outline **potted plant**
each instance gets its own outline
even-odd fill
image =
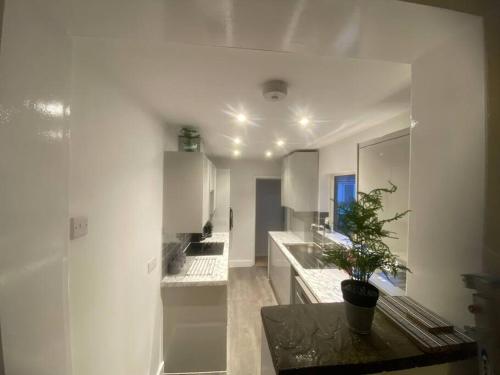
[[[390,181],[390,188],[380,188],[372,190],[368,193],[358,192],[358,200],[339,207],[343,220],[343,227],[345,234],[350,240],[348,245],[334,243],[326,246],[324,252],[324,258],[327,263],[334,264],[348,273],[350,278],[341,282],[341,287],[345,304],[347,321],[350,328],[357,333],[366,334],[370,332],[375,308],[379,295],[379,290],[368,281],[377,268],[386,274],[391,274],[395,277],[400,270],[410,271],[407,267],[399,263],[398,257],[391,252],[384,240],[386,238],[397,238],[394,233],[383,228],[385,224],[399,220],[406,215],[409,211],[398,213],[389,218],[382,219],[378,216],[383,209],[382,198],[383,193],[393,194],[398,188]]]
[[[196,129],[188,127],[183,127],[180,131],[178,136],[179,146],[179,151],[192,152],[199,152],[201,144],[201,138],[199,133]]]

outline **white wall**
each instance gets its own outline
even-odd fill
[[[408,279],[407,290],[409,295],[457,325],[473,324],[473,316],[467,312],[467,305],[471,303],[471,292],[464,288],[460,274],[481,271],[481,257],[483,238],[483,224],[485,161],[485,116],[484,57],[481,22],[479,18],[470,17],[476,21],[469,27],[412,64],[412,118],[417,123],[411,134],[410,200],[409,265],[413,272]]]
[[[134,95],[134,91],[122,82],[115,81],[112,74],[115,52],[123,56],[119,43],[76,38],[74,42],[74,80],[72,94],[73,104],[71,138],[70,215],[88,215],[89,231],[87,236],[70,242],[70,291],[73,358],[75,375],[120,375],[155,374],[161,361],[162,306],[160,298],[163,173],[163,152],[165,148],[174,148],[175,138],[166,136],[162,121]],[[157,267],[151,274],[147,274],[147,261],[157,259]]]
[[[66,16],[69,11],[64,1],[6,0],[0,62],[0,319],[6,374],[71,375],[68,320],[67,261],[68,215],[68,163],[69,119],[64,110],[69,107],[70,97],[71,40],[67,36]]]
[[[471,16],[471,24],[446,42],[412,63],[412,119],[416,124],[411,133],[410,180],[410,219],[408,263],[413,272],[408,276],[407,294],[457,325],[473,325],[473,316],[467,310],[467,305],[472,302],[471,292],[464,288],[460,275],[464,273],[480,272],[483,237],[484,188],[485,168],[485,131],[484,56],[481,21]],[[408,119],[404,116],[380,126],[334,143],[320,149],[320,189],[319,204],[322,211],[328,210],[328,174],[356,171],[356,144],[398,130],[408,125]]]
[[[219,158],[214,158],[213,161],[217,168],[230,169],[230,204],[233,209],[234,215],[234,223],[231,246],[230,259],[230,266],[252,266],[255,262],[255,223],[256,191],[256,177],[269,177],[281,175],[281,160],[250,160]]]
[[[320,211],[325,212],[329,211],[329,174],[357,173],[357,144],[363,142],[409,127],[410,125],[410,117],[409,113],[403,113],[378,125],[358,133],[347,138],[344,138],[327,146],[320,148],[319,153],[319,205]]]

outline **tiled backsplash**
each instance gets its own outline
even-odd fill
[[[308,242],[313,240],[312,235],[311,224],[318,222],[318,212],[296,212],[286,207],[287,226],[286,230],[292,232],[304,241]]]
[[[325,219],[329,216],[329,212],[296,212],[289,208],[285,208],[286,212],[286,230],[292,232],[304,241],[307,242],[326,243],[331,243],[335,241],[342,242],[347,238],[339,233],[332,232],[330,227],[326,228],[327,237],[325,237],[324,242],[322,242],[322,236],[316,232],[323,230],[316,228],[311,228],[311,224],[317,224],[324,225]]]

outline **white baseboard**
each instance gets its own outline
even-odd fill
[[[157,371],[156,375],[162,375],[163,373],[164,365],[164,361],[162,361],[159,366]]]
[[[255,261],[253,260],[229,260],[229,267],[233,268],[242,267],[251,267],[255,265]]]

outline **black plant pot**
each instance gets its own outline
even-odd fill
[[[361,334],[367,334],[370,332],[373,320],[376,304],[379,296],[379,292],[377,288],[371,284],[360,281],[348,279],[341,282],[341,287],[343,295],[347,321],[350,329],[355,332]]]

